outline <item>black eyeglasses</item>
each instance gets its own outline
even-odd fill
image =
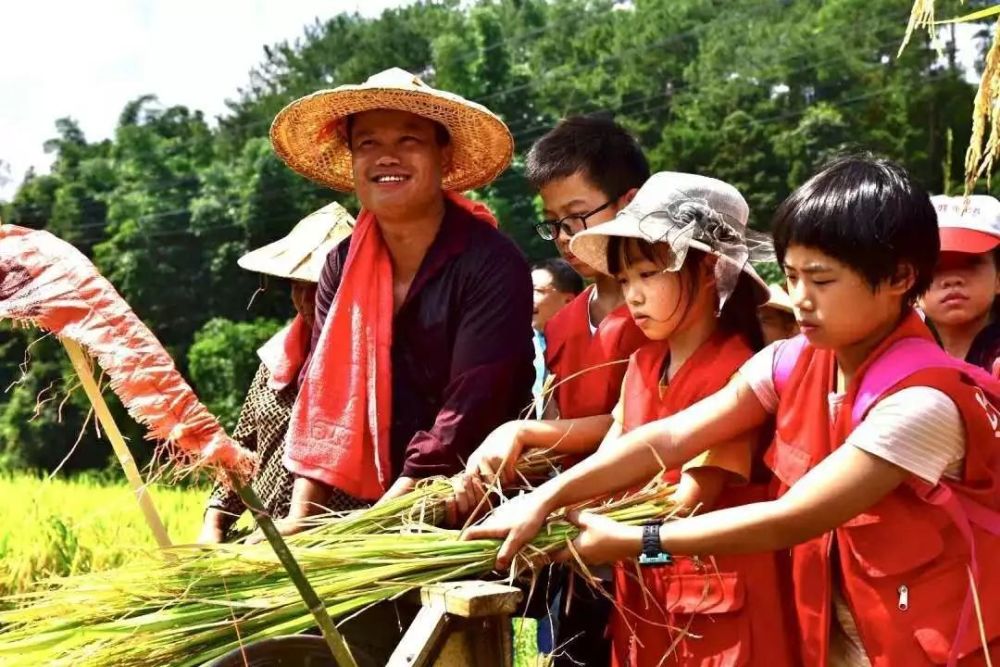
[[[561,231],[565,232],[567,236],[571,237],[580,231],[587,229],[587,219],[611,206],[617,200],[610,200],[600,206],[586,213],[580,214],[570,214],[558,220],[544,220],[535,224],[535,229],[542,238],[549,241],[554,240],[558,237]],[[577,225],[569,224],[573,221],[578,221]]]

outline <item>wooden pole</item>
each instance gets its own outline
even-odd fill
[[[62,339],[63,344],[101,425],[115,452],[146,521],[159,547],[166,548],[171,547],[171,541],[160,516],[155,507],[151,496],[119,429],[116,424],[95,380],[89,357],[76,342],[68,339]]]

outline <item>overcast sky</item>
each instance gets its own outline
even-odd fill
[[[146,93],[156,94],[164,105],[181,104],[204,111],[209,119],[225,111],[224,101],[248,82],[248,71],[263,60],[263,45],[301,36],[305,25],[345,11],[375,16],[388,7],[410,3],[406,0],[33,0],[29,2],[3,2],[0,12],[0,160],[10,166],[9,181],[0,187],[0,199],[10,199],[30,165],[45,171],[52,160],[41,145],[55,134],[54,120],[68,115],[78,120],[89,141],[110,137],[125,102]]]

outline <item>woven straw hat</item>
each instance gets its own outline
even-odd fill
[[[764,306],[792,314],[795,312],[791,298],[781,285],[777,284],[770,284],[768,287],[770,296],[767,302]]]
[[[511,134],[502,120],[486,108],[452,93],[432,88],[413,75],[399,68],[392,68],[371,76],[364,84],[340,86],[331,90],[322,90],[294,101],[277,114],[271,126],[270,137],[276,153],[294,170],[312,180],[341,191],[354,191],[351,155],[342,128],[345,117],[362,112],[383,109],[406,111],[439,122],[448,129],[453,147],[452,163],[441,179],[444,189],[461,192],[486,185],[506,169],[512,158],[514,145]]]
[[[342,206],[334,202],[306,216],[284,237],[261,248],[250,251],[238,260],[238,265],[245,269],[282,278],[317,283],[328,254],[337,244],[352,233],[354,219]]]

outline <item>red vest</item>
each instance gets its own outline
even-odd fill
[[[833,568],[837,566],[844,596],[852,611],[862,643],[874,667],[915,667],[948,664],[955,637],[961,627],[955,658],[962,667],[985,664],[970,596],[967,566],[974,560],[967,533],[974,543],[986,637],[995,663],[1000,659],[1000,537],[974,524],[951,518],[956,504],[981,518],[1000,508],[1000,433],[995,429],[999,415],[968,373],[947,365],[957,363],[946,357],[939,362],[929,359],[924,368],[897,382],[874,401],[909,386],[930,386],[947,394],[958,407],[966,429],[966,455],[963,478],[955,483],[944,479],[936,488],[915,478],[836,530],[792,548],[793,580],[805,665],[825,665],[828,657]],[[831,424],[827,396],[835,387],[835,358],[832,351],[803,346],[785,382],[775,382],[780,391],[776,436],[767,458],[784,491],[845,441],[861,416],[854,409],[865,400],[864,376],[880,356],[901,339],[931,337],[925,325],[913,313],[873,351],[851,382],[842,405]],[[932,346],[929,357],[939,353]],[[942,504],[949,497],[956,502]]]
[[[626,306],[622,306],[607,315],[591,336],[589,324],[589,300],[594,287],[589,287],[552,317],[545,328],[546,346],[546,366],[555,377],[554,397],[562,419],[570,419],[609,414],[617,403],[628,356],[648,340],[634,322]]]
[[[763,667],[782,667],[797,664],[790,600],[790,585],[787,564],[781,568],[782,556],[772,552],[752,555],[722,556],[711,559],[678,558],[672,566],[638,566],[632,561],[615,565],[616,607],[611,623],[613,663],[616,667],[656,667],[662,666],[733,667],[748,665]],[[624,390],[624,431],[628,431],[646,423],[669,416],[720,390],[753,352],[740,336],[718,333],[698,349],[673,377],[661,398],[659,386],[669,347],[666,342],[652,342],[639,349],[630,359]],[[768,500],[766,484],[725,488],[717,501],[716,508]],[[680,478],[679,469],[666,474],[674,482]]]

